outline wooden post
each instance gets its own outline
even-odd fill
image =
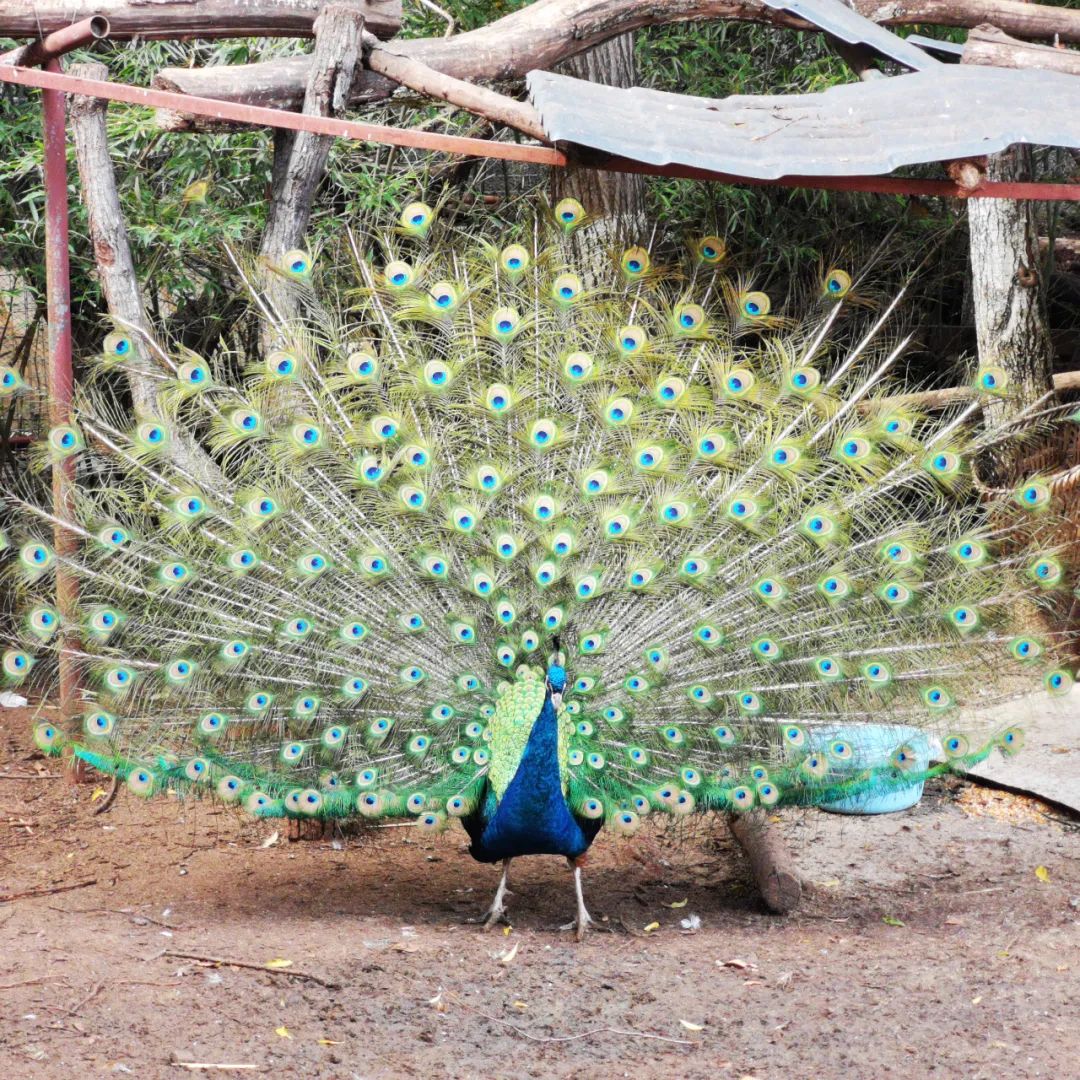
[[[274,258],[302,244],[306,232],[316,188],[323,176],[332,138],[304,132],[281,132],[275,143],[274,180],[271,203],[260,249],[265,258]],[[315,23],[316,40],[302,111],[304,115],[337,116],[345,109],[360,63],[364,21],[362,5],[335,1],[324,6]]]
[[[311,133],[279,130],[275,132],[271,200],[259,254],[266,264],[275,265],[287,251],[303,247],[316,189],[323,178],[332,138]],[[306,115],[326,117],[339,115],[346,107],[361,64],[364,17],[362,3],[332,2],[323,7],[315,23],[315,42],[302,111]],[[290,294],[274,271],[264,274],[264,286],[271,308],[287,322],[291,314]],[[283,344],[278,329],[265,321],[260,332],[264,354]]]
[[[117,318],[120,329],[134,328],[130,334],[133,346],[132,362],[124,366],[136,413],[149,418],[158,418],[157,389],[161,383],[150,373],[161,364],[146,342],[154,339],[137,281],[109,150],[106,126],[107,101],[101,98],[74,96],[71,105],[71,121],[83,199],[86,206],[96,265],[110,315]],[[187,432],[178,430],[169,450],[170,459],[195,483],[211,491],[222,491],[225,482],[219,468]],[[97,62],[72,65],[70,73],[78,77],[105,81],[108,75],[106,66]],[[147,375],[140,375],[139,368],[146,369]]]

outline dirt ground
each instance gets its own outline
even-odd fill
[[[1080,1078],[1080,827],[1046,804],[960,783],[937,784],[913,812],[877,818],[784,814],[783,825],[809,886],[801,911],[786,919],[765,914],[724,826],[710,819],[678,835],[659,821],[630,841],[598,840],[586,876],[587,902],[611,932],[593,932],[582,946],[557,927],[573,914],[572,881],[558,859],[521,859],[512,880],[512,930],[487,934],[464,922],[489,902],[498,872],[470,860],[460,830],[429,841],[404,828],[369,829],[360,835],[289,842],[287,824],[252,822],[218,805],[120,797],[107,815],[93,816],[98,783],[69,788],[33,749],[23,711],[0,709],[0,1077],[129,1074],[144,1078],[275,1073],[287,1077],[719,1077],[797,1080],[811,1076]]]

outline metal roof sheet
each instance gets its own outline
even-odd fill
[[[812,24],[850,44],[863,44],[913,70],[928,70],[937,66],[939,61],[911,43],[855,11],[838,0],[764,0],[765,6],[787,12]]]
[[[902,166],[988,154],[1018,142],[1080,149],[1080,78],[1058,72],[937,64],[932,70],[837,86],[820,93],[798,95],[731,96],[725,99],[706,99],[639,88],[621,89],[541,71],[528,74],[528,91],[551,141],[574,144],[657,166],[675,164],[763,180],[792,176],[849,176],[886,174]]]

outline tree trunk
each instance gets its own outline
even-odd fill
[[[125,365],[125,373],[135,410],[140,416],[158,417],[157,392],[161,382],[151,373],[161,369],[160,359],[150,345],[155,340],[137,281],[109,152],[106,119],[107,102],[101,98],[75,96],[71,100],[70,116],[83,200],[86,206],[96,266],[110,315],[117,319],[118,328],[129,335],[133,346],[132,362]],[[210,491],[221,491],[225,482],[216,464],[188,434],[178,429],[169,451],[173,464],[196,484]],[[70,74],[80,78],[106,80],[109,72],[103,63],[72,64]]]
[[[727,814],[727,822],[733,835],[748,857],[755,882],[768,909],[774,914],[788,914],[796,910],[801,901],[802,885],[791,856],[778,829],[771,824],[767,812],[759,808],[743,813]]]
[[[592,227],[576,235],[574,243],[579,256],[586,264],[604,252],[616,241],[648,245],[651,235],[645,219],[645,177],[639,174],[609,172],[577,166],[552,171],[551,195],[553,203],[570,196],[580,202],[593,222]],[[586,52],[573,57],[559,66],[560,73],[593,82],[620,87],[633,87],[636,83],[636,68],[634,52],[634,35],[632,31],[605,41]]]
[[[1001,366],[1009,375],[1010,395],[987,403],[987,419],[998,423],[1053,388],[1053,348],[1048,325],[1035,202],[997,199],[973,199],[968,201],[972,290],[980,367]],[[993,181],[1031,180],[1031,150],[1024,145],[989,157],[986,179]],[[996,471],[1001,471],[1008,463],[998,462]]]
[[[303,247],[316,190],[324,177],[326,162],[334,139],[308,132],[276,131],[274,141],[274,159],[271,200],[259,254],[268,266],[276,267],[287,251]],[[315,23],[316,42],[302,111],[306,115],[327,117],[339,115],[346,107],[361,61],[364,4],[356,1],[326,4]],[[265,291],[271,306],[284,324],[293,314],[290,291],[276,271],[270,270],[265,276]],[[282,329],[266,322],[262,328],[263,348],[266,353],[282,344]]]

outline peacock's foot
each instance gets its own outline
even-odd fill
[[[562,931],[575,930],[575,940],[580,943],[584,940],[587,930],[591,927],[599,929],[607,929],[599,926],[584,910],[583,916],[580,915],[569,923],[563,925],[558,928]]]
[[[503,872],[495,896],[489,909],[483,916],[467,919],[469,923],[482,924],[483,929],[490,930],[501,923],[506,925],[510,925],[503,899],[508,895],[512,895],[508,887],[508,876],[510,859],[505,859],[503,865]]]

